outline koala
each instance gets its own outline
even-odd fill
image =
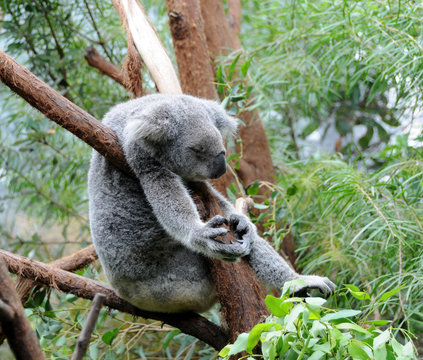
[[[206,181],[220,177],[226,170],[224,139],[236,132],[237,123],[216,102],[185,95],[164,95],[154,94],[114,106],[105,116],[102,122],[115,131],[122,147],[127,161],[136,177],[131,177],[115,167],[94,150],[91,161],[88,179],[89,209],[90,223],[94,245],[107,278],[117,294],[142,310],[172,313],[189,311],[204,312],[216,302],[216,295],[206,261],[207,257],[233,262],[245,257],[261,281],[274,288],[281,288],[287,280],[304,279],[304,287],[318,288],[325,293],[333,292],[335,285],[326,277],[298,275],[266,241],[258,236],[254,225]],[[205,181],[216,197],[224,215],[215,217],[206,223],[201,220],[186,184],[193,181]],[[234,243],[225,244],[217,238],[230,231],[221,226],[227,222],[238,240]]]

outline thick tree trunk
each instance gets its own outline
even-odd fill
[[[240,162],[240,166],[237,173],[246,187],[257,180],[273,182],[275,173],[271,157],[269,145],[262,123],[256,110],[254,110],[244,112],[240,114],[240,119],[247,125],[240,128],[240,134],[243,144],[243,156]],[[204,22],[204,29],[207,41],[208,50],[211,57],[211,62],[214,62],[217,56],[228,54],[234,50],[240,49],[241,44],[237,35],[240,26],[239,22],[234,24],[234,32],[231,28],[226,18],[222,2],[221,0],[199,0],[201,5],[201,11]],[[236,0],[232,0],[230,6],[231,10],[230,15],[236,18],[235,22],[240,21],[240,3]]]
[[[217,100],[217,93],[214,83],[214,72],[209,60],[204,33],[200,7],[197,1],[166,0],[168,12],[169,22],[173,40],[174,49],[178,65],[178,71],[183,93],[193,95],[198,97]]]
[[[0,255],[0,325],[17,360],[28,360],[26,359],[40,360],[44,359],[39,342],[32,329],[29,321],[26,317],[20,299],[15,290],[13,282],[10,278],[3,258]]]
[[[230,342],[234,342],[240,333],[250,331],[253,326],[262,321],[269,312],[263,301],[266,291],[261,283],[257,279],[252,269],[245,259],[241,259],[241,261],[236,263],[229,263],[212,259],[208,259],[211,273],[218,298],[221,305],[222,316],[229,330],[228,336]],[[193,183],[189,186],[197,194],[202,193],[202,203],[195,194],[194,199],[203,219],[206,220],[220,211],[217,201],[209,191],[206,185],[202,183]],[[203,204],[207,204],[207,208],[203,208]]]

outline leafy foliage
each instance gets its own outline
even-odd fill
[[[268,236],[272,237],[277,248],[281,247],[288,231],[293,234],[298,244],[298,264],[305,273],[323,272],[338,284],[350,283],[365,288],[374,302],[378,292],[391,290],[399,286],[403,286],[396,296],[383,304],[381,311],[392,319],[396,327],[404,327],[412,331],[422,332],[421,304],[423,277],[421,262],[423,255],[421,243],[423,208],[421,201],[423,174],[422,151],[405,145],[404,137],[400,136],[398,144],[387,147],[373,160],[381,166],[372,171],[360,169],[357,164],[345,162],[337,156],[330,158],[318,158],[284,165],[277,186],[266,184],[271,192],[270,198],[264,202],[268,212],[260,215],[257,221],[264,222]],[[250,194],[258,193],[257,186]]]
[[[333,310],[325,306],[326,300],[319,297],[300,298],[296,297],[289,298],[289,288],[295,282],[285,283],[281,299],[269,295],[266,299],[266,304],[272,314],[264,323],[256,325],[249,333],[241,333],[233,345],[228,345],[218,353],[226,360],[232,355],[244,351],[251,355],[248,359],[261,358],[272,360],[283,359],[308,359],[312,360],[325,359],[383,360],[388,359],[417,359],[412,341],[408,339],[408,335],[404,332],[400,332],[406,339],[403,346],[394,335],[395,330],[391,327],[380,328],[390,321],[367,321],[366,319],[392,295],[388,293],[381,296],[381,301],[371,307],[371,311],[362,310],[342,309]],[[354,286],[349,286],[342,291],[348,290],[355,298],[369,297],[368,293],[362,292]],[[257,354],[257,344],[263,355]]]
[[[358,126],[366,130],[357,143],[364,150],[371,144],[386,142],[399,124],[404,126],[413,119],[414,111],[420,107],[422,102],[423,68],[423,50],[422,45],[423,5],[419,2],[361,0],[357,1],[304,1],[257,0],[246,3],[245,25],[243,29],[244,55],[250,62],[250,75],[257,95],[255,101],[260,104],[268,121],[271,136],[282,135],[285,141],[290,138],[295,150],[301,150],[302,140],[320,127],[322,134],[326,134],[331,127],[335,127],[344,144],[354,142],[353,134]],[[279,150],[284,147],[282,142],[276,141]]]

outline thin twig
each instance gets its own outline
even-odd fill
[[[87,317],[86,322],[80,335],[78,339],[75,351],[72,356],[72,360],[82,360],[83,357],[88,347],[92,333],[93,331],[98,317],[102,306],[106,298],[104,294],[97,293],[94,297],[89,313]]]

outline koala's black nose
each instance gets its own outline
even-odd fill
[[[223,175],[226,171],[226,165],[225,154],[223,151],[222,153],[215,157],[212,172],[212,178],[214,179],[218,178]]]

